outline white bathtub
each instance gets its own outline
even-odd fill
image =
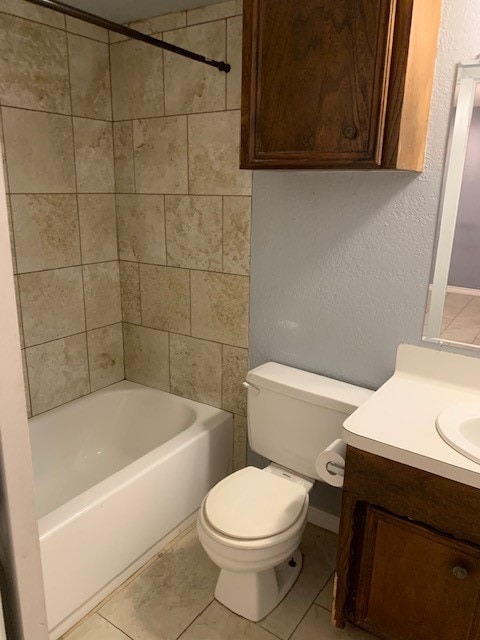
[[[57,638],[158,551],[179,531],[193,521],[195,513],[208,490],[231,471],[233,428],[232,415],[218,409],[129,382],[124,381],[30,419],[32,453],[50,638]]]

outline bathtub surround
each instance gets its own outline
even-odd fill
[[[14,268],[16,281],[28,411],[34,415],[124,378],[122,321],[116,223],[108,32],[17,0],[0,0],[0,97]]]
[[[111,33],[111,56],[117,216],[124,330],[126,378],[233,412],[235,425],[234,468],[244,467],[246,440],[246,401],[242,385],[248,366],[248,330],[251,185],[251,172],[239,170],[240,80],[241,52],[241,3],[232,1],[190,11],[176,13],[131,23],[134,28],[216,59],[227,59],[234,67],[228,76],[213,69]]]

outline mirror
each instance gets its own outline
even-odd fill
[[[457,76],[443,184],[443,192],[435,258],[427,305],[423,340],[480,349],[480,61],[459,64]]]

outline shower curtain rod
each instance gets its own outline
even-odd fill
[[[48,8],[52,10],[90,23],[126,36],[132,39],[138,40],[204,64],[215,67],[221,71],[228,73],[231,68],[230,64],[223,61],[217,61],[175,45],[142,33],[138,31],[103,18],[56,0],[24,0],[26,2]]]

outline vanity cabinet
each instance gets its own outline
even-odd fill
[[[348,446],[345,470],[345,480],[338,552],[334,620],[341,628],[347,620],[386,640],[480,640],[480,490],[352,448]]]
[[[421,171],[423,164],[440,15],[441,0],[285,0],[244,0],[241,160],[241,167],[248,169],[399,169]]]

